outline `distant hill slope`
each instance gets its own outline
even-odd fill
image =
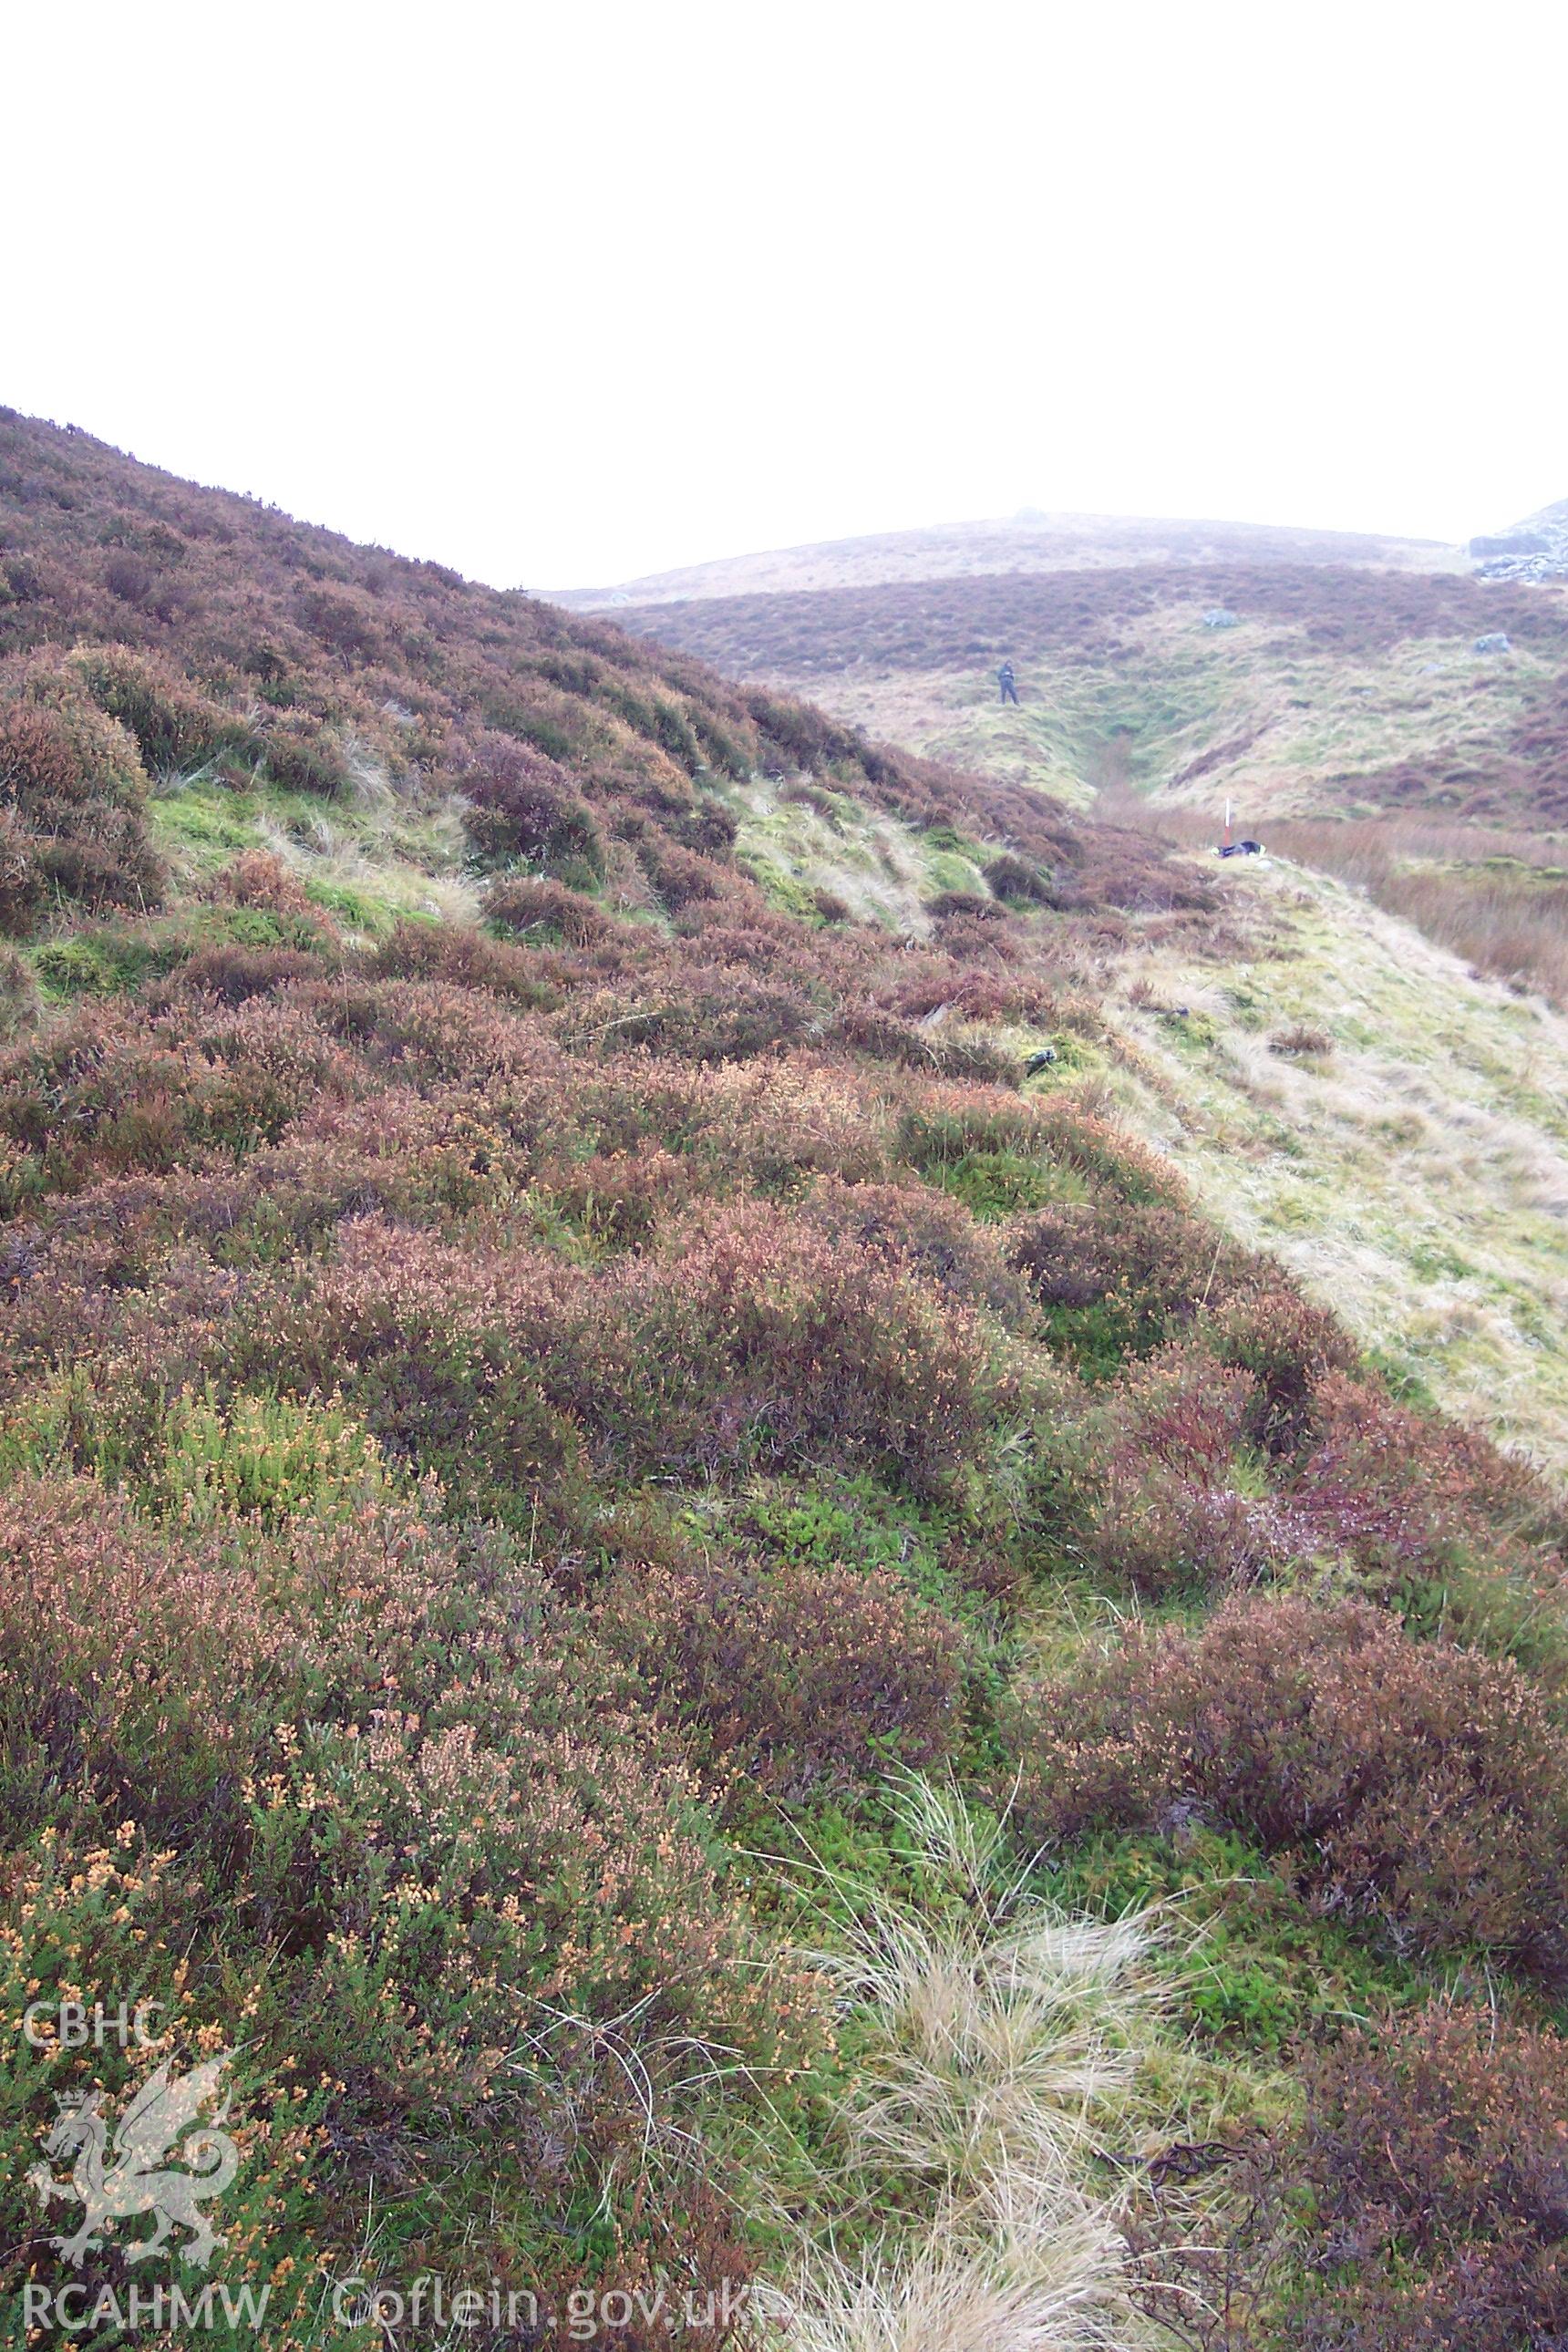
[[[1082,804],[1111,770],[1143,792],[1214,809],[1233,796],[1261,824],[1268,815],[1405,811],[1556,824],[1568,821],[1568,594],[1553,586],[1283,561],[1269,564],[1152,564],[1043,573],[1016,572],[628,606],[616,611],[620,626],[701,656],[736,677],[791,686],[884,738]],[[1016,665],[1022,706],[1002,709],[992,673],[1004,655]]]
[[[559,593],[554,600],[570,609],[586,610],[976,575],[1070,572],[1138,564],[1201,566],[1220,563],[1334,565],[1429,572],[1463,570],[1463,552],[1438,541],[1222,521],[1149,519],[1069,513],[1031,514],[856,538],[732,557],[634,579],[617,585]]]

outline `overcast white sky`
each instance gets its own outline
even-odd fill
[[[1289,0],[1002,7],[689,0],[574,6],[200,5],[89,3],[12,11],[5,37],[6,234],[0,287],[0,401],[86,427],[147,459],[503,585],[576,586],[751,549],[1038,507],[1252,520],[1464,537],[1568,494],[1568,184],[1562,166],[1568,16],[1560,7]]]

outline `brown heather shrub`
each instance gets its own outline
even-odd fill
[[[1093,1418],[1089,1458],[1077,1466],[1073,1500],[1081,1523],[1077,1549],[1099,1575],[1152,1599],[1194,1586],[1221,1593],[1277,1573],[1314,1549],[1314,1528],[1282,1498],[1237,1490],[1237,1457],[1246,1447],[1255,1397],[1254,1382],[1192,1344],[1172,1344],[1121,1373]]]
[[[626,1436],[633,1461],[650,1468],[828,1458],[879,1465],[927,1494],[940,1492],[978,1452],[989,1416],[1003,1404],[1008,1385],[974,1317],[952,1303],[940,1304],[906,1275],[758,1203],[700,1214],[671,1232],[658,1258],[622,1267],[620,1303],[630,1361],[641,1369]]]
[[[563,1160],[663,1149],[684,1164],[683,1188],[725,1196],[740,1189],[794,1193],[809,1175],[826,1171],[856,1182],[886,1175],[886,1109],[848,1070],[803,1055],[699,1067],[636,1049],[598,1060],[573,1058],[541,1024],[510,1013],[483,992],[426,984],[384,983],[372,991],[339,982],[307,998],[313,1010],[368,1057],[373,1074],[444,1102],[443,1119],[456,1147],[466,1134],[476,1166],[502,1165],[515,1180],[546,1171],[553,1185]],[[377,1114],[367,1108],[361,1123],[373,1129]]]
[[[391,2179],[388,2135],[519,2132],[562,2099],[552,2162],[540,2158],[529,2184],[537,2219],[568,2232],[573,2199],[635,2159],[652,2111],[658,2129],[679,2109],[681,2076],[718,2039],[729,2062],[772,2066],[807,2043],[805,1990],[754,1966],[700,1834],[696,1785],[645,1710],[627,1714],[616,1693],[625,1675],[552,1600],[541,1576],[490,1530],[462,1538],[429,1523],[419,1503],[384,1504],[348,1519],[296,1522],[273,1539],[242,1528],[152,1535],[89,1481],[24,1485],[0,1502],[0,1800],[11,1831],[48,1830],[0,1895],[0,1987],[7,2002],[65,1979],[110,1998],[121,1981],[179,2011],[243,2017],[251,2064],[321,2086],[316,2114],[334,2158],[313,2201],[314,2226],[349,2229],[371,2178]],[[592,2095],[598,2026],[617,2018],[622,2055],[638,2044],[646,2099],[631,2115]],[[520,2006],[542,2032],[551,2010],[584,2022],[521,2078],[500,2060],[516,2043]],[[574,2126],[569,2084],[596,2120]]]
[[[517,1145],[492,1121],[487,1121],[468,1089],[436,1087],[426,1092],[391,1085],[358,1100],[329,1095],[310,1108],[279,1142],[249,1155],[240,1165],[256,1202],[247,1231],[256,1255],[290,1255],[294,1248],[317,1243],[342,1220],[384,1211],[414,1224],[509,1202],[525,1180],[532,1160],[526,1144]]]
[[[965,1022],[926,1028],[873,1006],[850,1004],[839,1014],[836,1034],[858,1052],[874,1059],[935,1072],[956,1080],[1017,1087],[1023,1075],[1017,1053],[984,1030]]]
[[[477,851],[485,859],[497,862],[517,861],[567,880],[602,878],[605,855],[597,826],[566,770],[544,752],[494,730],[483,730],[451,748],[447,761],[466,803],[466,827]]]
[[[22,935],[30,929],[46,894],[41,865],[33,854],[32,838],[16,810],[0,803],[0,937]]]
[[[955,921],[967,922],[983,927],[999,919],[1000,911],[987,897],[956,888],[937,893],[929,902],[929,911],[935,921],[942,925]]]
[[[353,790],[353,777],[341,732],[324,718],[305,709],[273,712],[258,725],[255,738],[272,782],[282,790],[329,799],[346,797]]]
[[[149,1020],[89,1005],[58,1030],[0,1054],[0,1144],[11,1144],[13,1205],[37,1190],[76,1191],[102,1175],[174,1168],[184,1157],[209,1149],[240,1154],[276,1139],[306,1108],[354,1090],[358,1075],[353,1062],[298,998],[285,1001],[263,999],[193,1013],[191,999]],[[5,1163],[0,1161],[0,1206],[5,1206]]]
[[[193,771],[223,755],[242,751],[248,733],[243,719],[194,687],[165,657],[134,653],[125,646],[79,646],[69,656],[66,667],[102,711],[123,725],[135,740],[143,766],[153,776]]]
[[[1558,2032],[1463,1998],[1440,1998],[1356,2025],[1299,2053],[1300,2111],[1247,2148],[1234,2147],[1226,2200],[1195,2210],[1179,2189],[1129,2218],[1144,2307],[1161,2322],[1159,2339],[1203,2352],[1553,2352],[1568,2336],[1568,2049]]]
[[[346,662],[378,659],[384,652],[382,625],[374,600],[356,583],[352,589],[346,583],[301,588],[293,599],[295,615],[305,629],[331,653]]]
[[[433,982],[470,991],[475,1015],[483,1018],[492,1013],[491,996],[531,1008],[552,1008],[558,1001],[557,993],[530,952],[512,940],[499,940],[470,926],[400,918],[388,938],[377,943],[363,965],[372,977]]]
[[[703,1190],[727,1194],[743,1180],[763,1193],[795,1193],[804,1177],[831,1173],[853,1183],[884,1178],[888,1172],[886,1108],[847,1071],[804,1055],[691,1070],[673,1062],[615,1066],[583,1080],[584,1101],[606,1138],[630,1149],[646,1132],[697,1162]]]
[[[1294,1490],[1299,1507],[1330,1539],[1348,1551],[1375,1584],[1391,1592],[1412,1582],[1442,1579],[1469,1556],[1507,1554],[1516,1549],[1516,1532],[1540,1515],[1542,1499],[1527,1466],[1510,1460],[1478,1433],[1395,1405],[1382,1390],[1337,1370],[1320,1381],[1313,1400],[1315,1445],[1302,1463]]]
[[[963,963],[945,951],[905,946],[877,974],[872,1002],[904,1019],[921,1023],[933,1014],[950,1012],[973,1022],[1054,1023],[1065,1009],[1055,975],[1033,963],[1006,968],[996,961],[994,940],[984,963]],[[866,992],[857,988],[856,1002]],[[1088,1012],[1087,999],[1079,1006]]]
[[[604,1591],[596,1622],[599,1639],[633,1666],[645,1685],[689,1734],[700,1762],[719,1769],[741,1795],[748,1785],[788,1802],[885,1771],[890,1760],[916,1769],[940,1760],[954,1735],[964,1646],[959,1629],[888,1573],[795,1562],[767,1570],[704,1561],[681,1567],[635,1565],[621,1569]]]
[[[1208,917],[1197,932],[1206,942],[1215,938],[1214,882],[1189,864],[1170,859],[1142,828],[1131,829],[1106,823],[1092,823],[1083,827],[1081,865],[1061,893],[1059,904],[1092,907],[1097,902],[1146,915],[1156,910]]]
[[[581,1046],[616,1056],[631,1048],[701,1064],[744,1061],[810,1036],[819,1024],[806,992],[788,983],[724,967],[708,967],[694,958],[679,971],[631,985],[596,991],[573,1004],[570,1031]]]
[[[865,747],[847,730],[816,709],[759,689],[746,691],[743,699],[750,715],[762,732],[773,772],[795,769],[813,774],[831,772],[835,762]]]
[[[639,864],[667,911],[675,916],[699,909],[706,901],[721,901],[731,896],[728,875],[711,857],[655,835],[638,844]]]
[[[154,577],[148,566],[131,554],[118,554],[110,557],[104,566],[104,581],[111,595],[129,604],[142,605],[150,600],[154,585]]]
[[[79,1807],[100,1828],[135,1818],[161,1844],[174,1824],[210,1807],[226,1777],[230,1789],[261,1733],[270,1694],[282,1696],[298,1636],[281,1622],[267,1623],[257,1587],[234,1572],[228,1547],[216,1536],[173,1545],[91,1479],[16,1486],[0,1499],[0,1646],[9,1669],[0,1685],[0,1759],[8,1829],[18,1837],[46,1823],[74,1829]]]
[[[226,1005],[237,1005],[255,997],[269,994],[321,971],[320,958],[302,949],[285,947],[251,947],[237,942],[223,942],[197,950],[178,969],[178,988],[187,995],[208,996]],[[168,1002],[168,991],[153,1001]]]
[[[616,1257],[593,1274],[546,1250],[485,1251],[366,1218],[342,1224],[331,1262],[296,1261],[248,1288],[237,1309],[203,1330],[169,1301],[149,1294],[142,1321],[121,1314],[121,1347],[141,1329],[167,1384],[276,1382],[299,1396],[342,1394],[349,1408],[399,1460],[436,1472],[457,1506],[524,1525],[540,1501],[570,1524],[586,1456],[606,1472],[686,1476],[803,1459],[876,1466],[925,1492],[942,1491],[980,1452],[988,1417],[1008,1392],[985,1333],[972,1314],[864,1252],[753,1202],[668,1223],[645,1255]],[[140,1381],[117,1410],[136,1416]]]
[[[557,939],[572,947],[586,947],[604,938],[612,929],[611,921],[590,898],[545,877],[506,877],[493,882],[485,893],[484,912],[488,922],[522,940]]]
[[[531,1189],[534,1197],[547,1199],[552,1209],[580,1232],[597,1252],[647,1247],[663,1220],[691,1206],[702,1194],[699,1170],[690,1156],[679,1158],[658,1146],[631,1151],[599,1152],[585,1160],[569,1154],[542,1167]]]
[[[101,714],[64,668],[42,659],[23,670],[0,705],[0,813],[8,822],[0,842],[0,908],[16,929],[51,895],[78,899],[89,907],[156,905],[163,888],[162,870],[145,827],[147,781],[132,738],[116,721]]]
[[[261,908],[279,914],[315,919],[315,910],[299,878],[279,856],[259,847],[243,851],[215,876],[209,887],[210,897],[222,903]]]
[[[760,893],[752,888],[749,898],[692,910],[676,929],[679,939],[700,943],[691,950],[705,965],[726,965],[749,972],[765,971],[800,985],[821,985],[829,976],[843,983],[864,970],[864,950],[859,941],[821,940],[820,935],[805,930],[799,922],[769,908]],[[658,967],[674,974],[683,969],[687,950],[683,947],[667,955]]]
[[[1012,853],[1005,853],[992,860],[984,869],[986,881],[995,898],[1006,903],[1021,905],[1052,905],[1055,896],[1052,879],[1030,862]]]
[[[338,1390],[394,1460],[435,1473],[458,1510],[527,1525],[545,1490],[568,1512],[578,1484],[581,1441],[569,1408],[592,1409],[603,1355],[614,1349],[616,1336],[588,1329],[595,1297],[561,1259],[539,1252],[513,1251],[503,1259],[365,1216],[340,1226],[335,1258],[325,1265],[299,1260],[254,1295],[223,1348],[207,1351],[202,1368],[213,1379],[273,1381],[296,1396],[328,1395]]]
[[[1300,2073],[1307,2110],[1298,2139],[1280,2151],[1285,2180],[1309,2191],[1308,2282],[1291,2320],[1290,2341],[1318,2352],[1516,2352],[1561,2343],[1568,2332],[1568,2049],[1557,2032],[1513,2021],[1485,2007],[1436,2001],[1308,2053]]]
[[[1268,1039],[1268,1050],[1279,1056],[1321,1058],[1332,1051],[1334,1040],[1328,1031],[1304,1024],[1297,1024],[1271,1033]]]
[[[1015,1325],[1027,1318],[1028,1292],[1005,1264],[1000,1235],[978,1223],[951,1196],[921,1185],[847,1184],[834,1176],[824,1176],[800,1199],[798,1214],[826,1234],[852,1242],[858,1248],[968,1305],[985,1308]]]
[[[1278,1498],[1249,1496],[1222,1484],[1211,1484],[1121,1457],[1112,1463],[1096,1500],[1091,1525],[1082,1545],[1082,1557],[1098,1576],[1153,1600],[1197,1588],[1219,1593],[1261,1581],[1286,1570],[1309,1549],[1301,1529]]]
[[[320,1246],[342,1220],[382,1211],[412,1223],[425,1223],[511,1202],[531,1176],[532,1154],[483,1119],[470,1094],[438,1088],[428,1097],[391,1086],[361,1101],[324,1091],[275,1144],[257,1146],[236,1162],[108,1178],[43,1204],[37,1223],[13,1230],[14,1247],[31,1272],[18,1281],[16,1304],[34,1314],[52,1287],[92,1290],[100,1280],[108,1296],[159,1279],[173,1250],[199,1252],[230,1265],[254,1265]]]
[[[1394,1619],[1363,1604],[1289,1600],[1229,1601],[1200,1633],[1137,1633],[1086,1671],[1025,1688],[1015,1705],[1011,1736],[1020,1760],[1022,1815],[1038,1835],[1068,1839],[1095,1828],[1170,1822],[1189,1811],[1221,1821],[1289,1861],[1322,1910],[1375,1921],[1396,1944],[1431,1951],[1478,1946],[1530,1969],[1560,1970],[1568,1916],[1568,1757],[1544,1703],[1511,1662],[1410,1638]]]
[[[1330,1311],[1310,1305],[1273,1269],[1259,1264],[1231,1295],[1212,1298],[1205,1326],[1207,1340],[1222,1362],[1250,1374],[1256,1385],[1247,1427],[1248,1437],[1275,1455],[1293,1454],[1311,1436],[1319,1386],[1331,1373],[1352,1370],[1358,1356],[1350,1336]]]
[[[481,985],[470,986],[444,975],[444,926],[401,925],[374,952],[378,971],[382,962],[413,967],[413,977],[351,979],[301,993],[300,1000],[373,1075],[423,1088],[450,1083],[481,1084],[488,1093],[502,1082],[546,1072],[550,1094],[567,1087],[569,1066],[552,1039],[521,1004]],[[448,950],[458,971],[488,969],[487,957],[521,983],[534,968],[524,950],[460,929]]]
[[[1223,1479],[1247,1436],[1254,1384],[1246,1373],[1221,1362],[1199,1344],[1173,1341],[1121,1374],[1108,1402],[1118,1442],[1130,1453],[1181,1475],[1211,1482]]]
[[[1246,1255],[1181,1206],[1163,1202],[1131,1202],[1108,1196],[1054,1204],[1015,1227],[1011,1260],[1046,1311],[1047,1329],[1089,1372],[1105,1372],[1127,1357],[1146,1355],[1194,1320],[1214,1294],[1239,1277]]]
[[[37,1015],[38,997],[31,969],[17,952],[0,942],[0,1045],[20,1036],[32,1024]],[[3,908],[0,908],[0,932],[5,929]],[[5,858],[4,842],[0,839],[0,862]],[[4,874],[0,869],[0,893],[4,888]]]

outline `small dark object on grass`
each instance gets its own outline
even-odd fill
[[[1156,2189],[1173,2181],[1186,2181],[1236,2161],[1242,2151],[1231,2143],[1216,2140],[1198,2143],[1174,2142],[1148,2162],[1148,2179]]]
[[[1204,2142],[1174,2142],[1155,2155],[1124,2157],[1108,2150],[1098,2150],[1101,2162],[1122,2173],[1144,2170],[1152,2186],[1159,2188],[1174,2181],[1186,2181],[1237,2160],[1244,2151],[1238,2145],[1218,2140]]]
[[[1026,1059],[1025,1065],[1026,1075],[1034,1075],[1057,1062],[1058,1057],[1055,1047],[1047,1045],[1031,1054]]]
[[[1262,855],[1262,845],[1256,840],[1245,839],[1237,843],[1220,845],[1217,855],[1226,858],[1239,855]]]

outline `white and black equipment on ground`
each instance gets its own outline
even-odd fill
[[[1232,804],[1228,797],[1226,803],[1224,843],[1218,846],[1216,855],[1226,858],[1237,856],[1258,856],[1262,854],[1262,844],[1247,837],[1235,843],[1232,838]]]

